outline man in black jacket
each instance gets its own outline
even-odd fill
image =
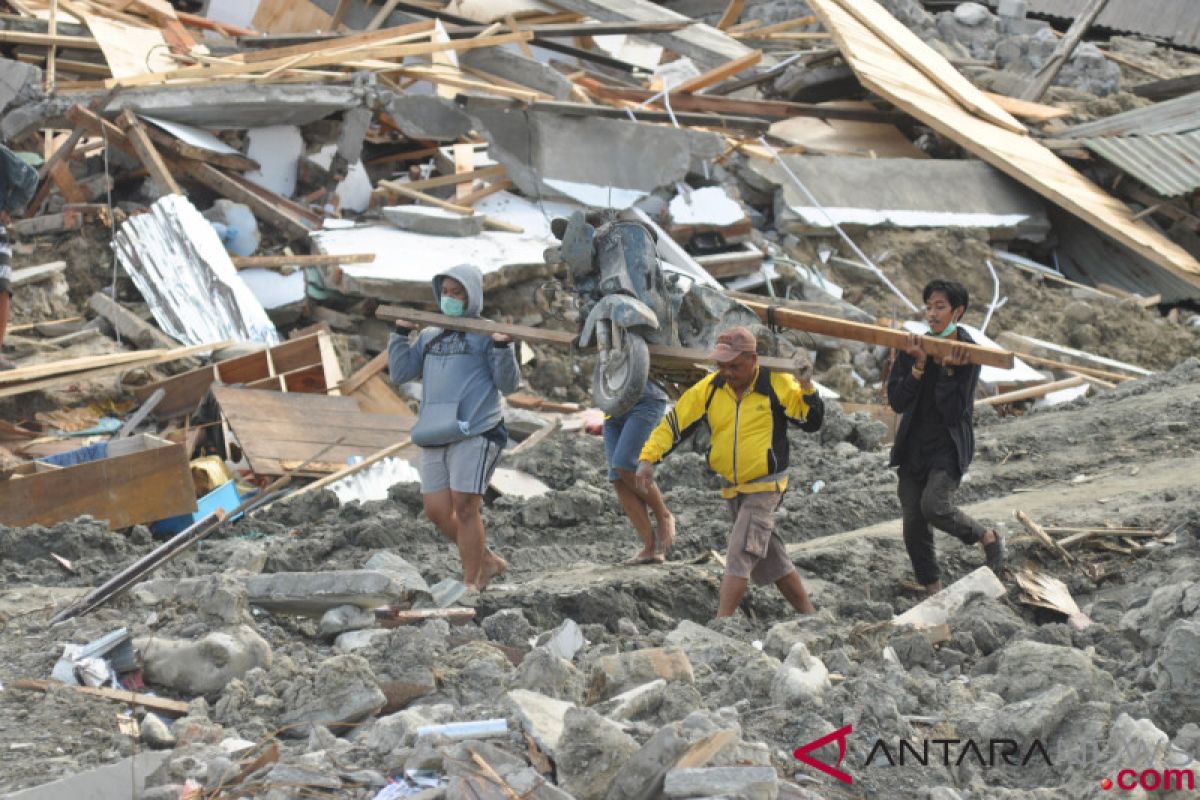
[[[988,566],[997,574],[1003,570],[1005,544],[997,531],[988,529],[956,507],[952,499],[974,454],[973,403],[980,367],[969,362],[967,350],[960,343],[953,346],[949,354],[939,360],[926,354],[919,335],[911,334],[905,348],[898,353],[888,380],[888,403],[901,416],[889,465],[899,467],[898,494],[903,512],[903,538],[918,581],[930,595],[942,589],[933,538],[932,527],[946,532],[967,544],[981,543]],[[931,336],[973,344],[968,333],[958,326],[969,302],[968,291],[958,282],[934,279],[922,290]]]

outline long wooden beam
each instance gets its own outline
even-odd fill
[[[20,679],[12,684],[14,688],[32,691],[47,692],[52,686],[84,695],[135,706],[141,706],[149,710],[171,716],[185,716],[188,712],[188,703],[159,697],[153,695],[103,687],[98,688],[82,686],[73,686],[52,681],[39,679]]]
[[[117,118],[118,125],[123,128],[140,160],[147,170],[160,196],[172,194],[183,195],[182,191],[172,175],[145,129],[132,110],[127,109]]]
[[[1022,389],[976,400],[974,404],[976,407],[1000,405],[1025,400],[1039,398],[1053,392],[1082,385],[1088,380],[1080,375],[1070,378],[1036,385]]]
[[[672,109],[677,112],[701,112],[758,117],[769,119],[786,119],[799,116],[856,121],[896,123],[910,119],[908,115],[892,111],[879,111],[846,108],[782,101],[749,100],[709,94],[705,95],[676,94],[672,92],[670,100]],[[592,78],[584,77],[575,81],[594,95],[609,101],[621,100],[644,103],[657,93],[649,90],[609,86]]]
[[[479,318],[452,317],[403,307],[389,305],[378,307],[375,317],[388,321],[401,319],[418,324],[485,334],[504,333],[524,342],[565,347],[577,347],[577,335],[567,331],[501,323]],[[652,344],[647,347],[652,359],[693,365],[710,362],[708,351],[695,349]],[[773,369],[791,371],[794,367],[793,360],[777,357],[759,356],[760,365]]]
[[[356,254],[339,254],[289,255],[232,257],[232,262],[237,269],[263,268],[268,269],[284,267],[302,267],[333,266],[342,264],[371,263],[376,259],[376,253],[358,253]]]
[[[10,44],[44,46],[52,46],[66,48],[99,50],[101,45],[92,37],[55,34],[31,33],[18,31],[0,30],[0,43]]]
[[[782,327],[900,349],[906,346],[909,333],[903,330],[823,316],[741,299],[741,303],[756,313],[764,322],[773,323]],[[945,357],[954,345],[965,347],[971,363],[1002,368],[1012,368],[1015,359],[1011,352],[929,336],[921,336],[921,343],[926,352],[935,357]]]

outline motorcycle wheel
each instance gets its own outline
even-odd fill
[[[626,331],[623,338],[623,347],[619,350],[612,350],[606,364],[597,363],[593,378],[592,398],[597,407],[609,416],[620,416],[633,407],[641,397],[648,379],[650,358],[647,345],[642,336]]]

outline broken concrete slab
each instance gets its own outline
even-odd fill
[[[242,677],[253,668],[269,668],[272,661],[272,652],[269,644],[249,625],[241,625],[228,631],[212,632],[198,640],[176,640],[155,636],[136,639],[134,645],[144,656],[143,670],[146,680],[153,684],[168,687],[190,696],[210,695],[219,692],[233,679]]]
[[[692,668],[687,656],[681,648],[650,648],[626,652],[602,657],[593,662],[589,675],[588,699],[590,705],[613,697],[629,689],[660,678],[668,682],[683,681],[687,683],[694,683]]]
[[[463,66],[490,74],[549,95],[558,100],[571,100],[573,84],[565,76],[549,66],[519,53],[502,47],[480,48],[463,52],[458,57]]]
[[[325,285],[347,294],[375,298],[384,302],[428,303],[430,281],[434,275],[464,262],[478,265],[484,272],[484,291],[501,288],[511,283],[550,275],[553,270],[544,263],[544,249],[558,243],[550,231],[547,217],[568,217],[578,206],[547,200],[539,205],[507,192],[499,192],[475,204],[476,213],[523,227],[521,234],[486,230],[476,236],[454,239],[402,230],[387,224],[314,232],[312,238],[319,252],[330,254],[375,253],[375,261],[363,264],[344,264],[337,267],[319,267]],[[415,251],[423,254],[419,260],[410,258]]]
[[[565,197],[592,207],[624,209],[659,187],[672,185],[686,176],[697,159],[706,161],[721,155],[724,140],[716,134],[617,119],[571,117],[544,110],[530,110],[475,96],[468,98],[466,110],[483,125],[491,156],[506,167],[509,179],[526,195]]]
[[[714,767],[708,768],[674,769],[666,774],[662,794],[668,798],[694,798],[725,797],[738,800],[775,800],[779,793],[778,777],[773,766],[752,766],[748,767]]]
[[[614,720],[627,720],[652,711],[663,703],[666,693],[667,681],[661,678],[628,690],[593,706],[597,711]]]
[[[383,550],[375,553],[363,564],[363,569],[387,573],[398,579],[403,585],[410,598],[415,599],[418,594],[427,599],[431,594],[430,588],[418,568],[400,556],[390,551]]]
[[[142,751],[131,757],[94,769],[83,771],[65,778],[6,795],[7,800],[61,800],[65,798],[77,798],[89,800],[128,800],[132,797],[141,797],[147,778],[158,769],[171,755],[171,751]]]
[[[472,118],[453,102],[435,96],[411,93],[392,98],[387,107],[387,112],[405,136],[417,139],[440,141],[454,141],[469,132],[474,126]]]
[[[962,227],[998,230],[1036,240],[1044,237],[1050,226],[1043,203],[1035,194],[988,165],[978,161],[883,158],[781,156],[774,160],[751,159],[747,164],[751,171],[780,187],[775,201],[777,228],[782,233],[802,234],[832,229],[832,222],[848,228],[888,225],[898,227]],[[797,184],[793,174],[812,196]]]
[[[401,229],[436,236],[466,237],[479,235],[484,230],[484,216],[479,214],[464,215],[435,207],[411,205],[407,206],[387,206],[382,209],[382,214],[387,221]]]
[[[268,611],[308,615],[322,614],[332,608],[344,605],[353,605],[367,610],[399,602],[407,598],[407,588],[395,575],[373,570],[341,570],[320,572],[285,572],[247,576],[244,581],[250,603]]]
[[[577,708],[574,704],[522,689],[516,689],[507,693],[506,698],[510,707],[521,726],[547,755],[554,759],[563,735],[566,713],[573,708]]]
[[[290,686],[286,700],[287,710],[280,718],[286,727],[281,733],[290,738],[302,738],[307,736],[312,726],[320,725],[336,730],[347,724],[358,722],[375,714],[384,707],[387,699],[378,685],[367,661],[354,653],[333,656],[321,662],[316,671],[303,676]]]
[[[1007,589],[987,566],[982,566],[905,612],[893,618],[893,626],[910,625],[921,630],[946,623],[952,613],[964,604],[969,596],[976,593],[982,593],[990,597],[997,598],[1005,595]]]
[[[138,113],[205,128],[236,130],[276,124],[304,125],[362,104],[366,95],[363,88],[346,85],[289,83],[285,84],[229,83],[220,85],[161,86],[123,89],[116,98],[110,99],[103,112],[105,116],[114,116],[127,107]],[[39,128],[49,127],[72,128],[64,114],[74,104],[88,105],[105,97],[106,91],[62,95],[13,109],[0,120],[0,134],[6,140],[17,139]]]
[[[0,117],[10,108],[16,108],[36,101],[44,96],[42,88],[43,79],[41,69],[30,64],[6,59],[0,59]]]
[[[375,616],[373,611],[353,605],[342,605],[330,609],[322,615],[318,630],[319,634],[326,637],[336,637],[344,632],[369,628],[375,626]]]
[[[666,775],[673,769],[702,767],[727,748],[735,745],[741,735],[737,729],[721,727],[709,713],[697,711],[683,720],[660,728],[625,764],[612,784],[606,800],[650,800],[661,793]]]
[[[623,731],[618,725],[587,708],[570,708],[566,712],[562,737],[555,761],[559,786],[578,800],[604,800],[610,786],[625,763],[639,748],[637,741]]]

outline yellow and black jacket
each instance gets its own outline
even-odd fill
[[[787,427],[789,423],[809,432],[819,430],[824,414],[823,402],[815,390],[806,394],[791,374],[759,368],[751,387],[740,400],[719,373],[712,373],[688,389],[650,435],[640,454],[640,459],[656,464],[707,419],[712,434],[708,455],[708,466],[726,480],[721,494],[728,499],[737,494],[786,489],[789,453]]]

